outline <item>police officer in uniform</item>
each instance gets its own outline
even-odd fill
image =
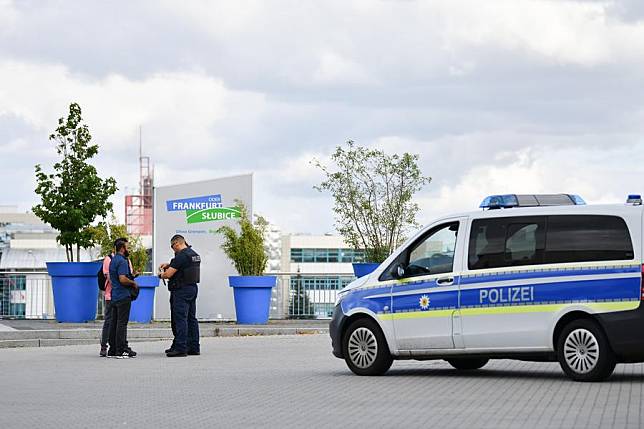
[[[168,286],[170,293],[171,317],[174,339],[172,345],[166,352],[167,357],[180,357],[200,354],[199,333],[199,326],[196,317],[196,302],[198,291],[198,284],[200,280],[200,268],[201,258],[186,242],[183,236],[177,234],[171,238],[171,247],[176,256],[169,262],[159,266],[160,278],[169,280]]]

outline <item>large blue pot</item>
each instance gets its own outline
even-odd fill
[[[378,263],[354,263],[352,264],[355,276],[358,278],[365,276],[371,273],[381,265]]]
[[[158,287],[160,279],[156,276],[138,276],[135,280],[139,288],[139,296],[132,303],[129,319],[130,322],[148,323],[152,320],[154,305],[155,288]]]
[[[82,323],[96,319],[98,296],[97,272],[102,267],[102,260],[93,262],[46,262],[48,272],[51,277],[56,319],[60,322]]]
[[[277,276],[229,276],[229,284],[233,289],[237,323],[242,324],[267,324],[269,316],[270,304],[272,288],[276,285]]]

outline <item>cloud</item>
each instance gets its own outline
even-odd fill
[[[3,191],[2,203],[17,203],[27,209],[33,202],[33,163],[51,161],[55,154],[47,137],[72,100],[78,102],[101,150],[95,164],[103,175],[115,175],[122,189],[114,200],[121,215],[123,193],[135,191],[138,181],[138,126],[143,125],[144,152],[152,156],[158,186],[254,171],[258,210],[289,231],[328,232],[333,224],[330,197],[311,189],[321,178],[308,162],[314,157],[327,157],[335,146],[350,138],[363,145],[420,154],[421,168],[435,180],[419,194],[422,222],[449,212],[475,208],[484,195],[501,192],[578,192],[591,202],[620,201],[641,182],[644,68],[644,22],[640,2],[515,0],[416,2],[354,0],[321,2],[275,1],[123,3],[119,5],[68,1],[37,3],[0,1],[0,157],[12,159],[0,173],[0,182],[17,184]]]

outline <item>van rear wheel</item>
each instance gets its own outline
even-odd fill
[[[343,354],[348,367],[357,375],[382,375],[391,367],[393,360],[390,354],[384,335],[377,324],[373,320],[364,318],[365,319],[359,319],[350,324],[343,337]]]
[[[572,379],[576,381],[601,381],[607,379],[615,369],[616,361],[605,334],[596,322],[586,319],[580,319],[571,322],[564,327],[558,339],[557,348],[557,354],[559,362],[564,372]]]
[[[474,370],[479,369],[486,365],[490,360],[486,358],[456,358],[454,359],[448,359],[447,362],[457,370]]]

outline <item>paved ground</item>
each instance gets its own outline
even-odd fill
[[[358,377],[351,374],[342,361],[330,356],[330,341],[326,335],[210,338],[202,339],[203,356],[171,359],[163,357],[163,343],[136,343],[140,357],[128,360],[100,359],[95,346],[78,346],[0,350],[0,425],[7,428],[40,427],[80,428],[123,427],[149,428],[158,427],[278,427],[283,428],[334,427],[433,427],[598,428],[641,427],[644,423],[643,412],[644,365],[619,365],[614,376],[605,383],[586,384],[567,381],[556,364],[494,361],[480,371],[466,374],[457,372],[443,362],[397,361],[385,377]]]
[[[55,320],[42,320],[4,319],[0,321],[0,326],[17,330],[50,330],[54,329],[58,330],[65,329],[100,329],[103,324],[103,320],[97,320],[84,323],[60,323]],[[296,319],[277,319],[269,321],[267,325],[242,325],[244,326],[275,327],[287,327],[291,326],[316,328],[321,327],[328,327],[330,320]],[[141,323],[129,322],[128,329],[170,328],[170,321],[154,321],[150,323]],[[211,327],[221,327],[242,326],[232,322],[225,322],[214,321],[210,322],[200,322],[200,326]]]

